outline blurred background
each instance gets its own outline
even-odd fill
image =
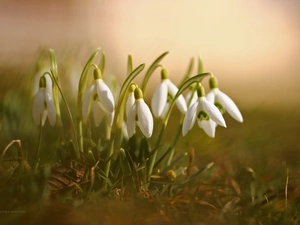
[[[128,54],[132,53],[134,68],[143,62],[148,66],[161,54],[166,51],[170,52],[161,62],[170,72],[171,79],[177,84],[184,76],[191,58],[200,54],[204,64],[204,70],[213,72],[219,81],[220,88],[236,102],[244,117],[243,125],[235,121],[227,114],[223,114],[229,128],[218,127],[216,136],[213,140],[196,126],[184,139],[180,136],[176,154],[195,149],[195,164],[199,169],[213,161],[223,174],[217,178],[236,174],[248,167],[253,169],[264,186],[278,190],[285,188],[286,168],[290,169],[289,186],[299,187],[300,144],[299,140],[300,126],[300,0],[187,0],[88,0],[28,0],[24,1],[10,0],[0,0],[0,153],[13,139],[21,139],[25,155],[33,154],[38,142],[39,128],[33,122],[31,113],[34,90],[29,96],[28,89],[34,87],[36,92],[37,85],[32,78],[36,70],[36,62],[41,49],[54,49],[58,60],[63,92],[75,98],[79,76],[88,57],[100,46],[105,53],[107,58],[105,77],[117,76],[120,85],[125,78]],[[57,127],[52,128],[46,121],[42,139],[43,158],[53,160],[52,156],[60,150]],[[172,113],[164,139],[169,142],[173,140],[175,131],[178,127],[176,114]],[[65,106],[61,104],[67,138],[72,137],[68,117]],[[150,80],[150,86],[154,89],[159,81],[159,69]],[[160,124],[155,127],[153,142],[157,139]],[[147,97],[151,98],[151,88],[148,88]],[[71,109],[75,111],[75,104],[70,104]],[[71,214],[72,219],[80,220]],[[20,88],[26,86],[27,91]],[[94,218],[88,213],[88,218]],[[47,52],[46,59],[50,60]]]
[[[101,47],[107,56],[107,73],[125,77],[127,54],[133,54],[134,66],[144,62],[148,65],[159,55],[166,50],[171,52],[163,61],[163,65],[168,68],[175,83],[182,77],[187,68],[190,58],[201,54],[204,64],[204,71],[211,71],[218,77],[222,90],[228,93],[241,107],[253,109],[259,107],[278,108],[279,105],[289,108],[297,108],[300,102],[299,88],[300,74],[299,60],[300,56],[300,2],[296,0],[256,0],[248,1],[230,0],[224,1],[212,0],[208,1],[202,0],[181,1],[177,0],[150,1],[142,0],[119,0],[111,1],[107,0],[73,1],[47,0],[43,1],[32,0],[28,1],[0,1],[0,64],[11,67],[26,68],[35,63],[36,55],[41,47],[52,48],[56,51],[58,60],[75,51],[79,64],[74,66],[77,72],[73,75],[79,77],[84,62],[96,47]],[[3,79],[5,74],[2,70],[0,87],[4,90],[12,88],[19,79]],[[25,76],[21,68],[14,76]]]

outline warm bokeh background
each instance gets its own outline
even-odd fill
[[[160,54],[165,51],[170,51],[169,55],[164,59],[163,64],[170,70],[172,79],[180,78],[185,71],[190,58],[200,53],[204,62],[205,69],[213,72],[219,79],[223,89],[233,97],[241,107],[257,108],[262,107],[276,107],[280,104],[295,108],[300,102],[300,93],[299,89],[300,73],[299,59],[300,55],[300,2],[296,0],[264,0],[241,1],[237,0],[220,1],[216,0],[192,0],[188,1],[170,0],[157,1],[121,0],[62,1],[56,0],[42,1],[33,0],[29,1],[0,1],[0,59],[1,65],[8,65],[30,66],[33,62],[38,49],[42,46],[55,49],[59,56],[63,55],[69,48],[87,52],[99,46],[106,52],[109,73],[124,76],[126,69],[126,60],[128,52],[133,55],[135,66],[143,62],[150,63]],[[2,82],[1,86],[7,88],[8,84]],[[4,75],[0,74],[2,80]]]

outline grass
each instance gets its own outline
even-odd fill
[[[1,122],[0,153],[12,140],[21,139],[23,158],[16,165],[14,161],[6,161],[18,154],[19,149],[15,144],[6,152],[4,160],[0,165],[0,210],[1,224],[99,224],[222,224],[300,224],[300,165],[300,144],[299,140],[300,124],[300,110],[291,109],[279,110],[265,109],[241,110],[244,117],[244,124],[239,124],[225,114],[228,129],[217,127],[216,138],[212,139],[206,136],[196,125],[186,137],[181,136],[178,142],[174,159],[183,158],[170,169],[175,171],[181,167],[187,167],[187,172],[183,175],[178,174],[175,179],[166,172],[158,179],[153,179],[149,191],[134,192],[131,181],[123,182],[111,192],[99,191],[89,192],[89,181],[73,181],[85,173],[80,167],[75,167],[76,174],[69,174],[63,178],[58,176],[67,173],[62,166],[58,172],[56,165],[57,149],[69,149],[69,143],[58,141],[59,132],[49,126],[45,127],[41,150],[41,163],[36,171],[32,166],[34,154],[37,146],[38,128],[32,123],[31,112],[32,100],[28,100],[27,90],[14,87],[15,92],[8,92],[1,97]],[[173,113],[162,143],[170,143],[178,126],[174,121],[178,121],[178,115]],[[54,193],[47,191],[54,179],[75,184]],[[70,125],[64,120],[66,136],[71,136]],[[191,178],[194,174],[198,174],[196,178],[185,184],[185,180]],[[164,170],[164,162],[155,168]],[[162,149],[158,154],[158,159],[166,147],[162,145]],[[189,153],[185,156],[181,156],[185,152]]]

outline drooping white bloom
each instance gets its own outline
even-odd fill
[[[216,123],[220,125],[221,126],[226,127],[226,124],[224,119],[222,115],[216,106],[212,103],[207,100],[205,96],[204,89],[201,85],[197,87],[198,98],[196,102],[192,104],[190,108],[188,109],[184,119],[182,132],[183,136],[185,136],[189,130],[193,127],[197,119],[198,126],[203,129],[208,136],[213,137],[215,136],[215,131]]]
[[[152,136],[153,128],[153,118],[149,108],[145,102],[144,101],[142,92],[140,88],[136,88],[134,93],[135,101],[130,110],[129,111],[127,118],[127,125],[128,137],[132,137],[135,132],[135,128],[137,124],[138,125],[142,133],[148,138]]]
[[[33,108],[32,113],[34,121],[39,126],[41,121],[42,122],[42,126],[44,126],[47,116],[48,117],[50,125],[54,127],[56,120],[56,112],[52,95],[52,91],[50,94],[47,90],[47,85],[45,76],[41,76],[39,84],[39,89],[35,96],[33,104]]]
[[[216,79],[215,77],[211,77],[210,80],[210,86],[211,90],[206,96],[208,100],[216,105],[222,113],[228,112],[230,116],[234,117],[233,118],[239,122],[243,122],[243,118],[238,108],[231,98],[229,97],[218,88],[218,84]]]
[[[83,99],[82,110],[82,115],[84,120],[87,120],[90,110],[90,106],[92,107],[95,123],[97,125],[99,125],[104,115],[106,115],[108,124],[112,124],[114,113],[114,99],[112,93],[109,88],[104,82],[101,75],[101,72],[98,68],[94,70],[94,82],[90,88],[87,91]]]
[[[152,111],[155,117],[159,117],[163,118],[163,114],[164,110],[166,113],[168,105],[167,103],[171,100],[169,99],[174,97],[179,89],[170,81],[168,73],[166,69],[162,69],[161,73],[161,77],[162,81],[155,91],[151,103]],[[185,114],[187,110],[187,106],[184,98],[181,94],[176,100],[176,104],[180,111],[184,114]]]

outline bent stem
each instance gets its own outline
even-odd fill
[[[93,54],[91,56],[87,62],[81,74],[78,87],[77,106],[77,111],[78,129],[79,147],[80,151],[83,152],[83,142],[82,125],[82,103],[83,93],[87,78],[87,74],[90,67],[94,58],[96,57],[100,50],[100,48],[97,48]]]
[[[150,181],[152,172],[155,164],[157,153],[157,148],[159,147],[165,128],[166,127],[172,110],[174,106],[177,99],[182,93],[184,91],[190,86],[194,83],[199,82],[201,82],[204,77],[211,75],[210,71],[205,73],[202,73],[190,78],[183,83],[179,88],[176,94],[172,100],[169,108],[163,121],[162,127],[154,150],[155,150],[151,159],[148,172],[148,181]]]
[[[73,118],[71,112],[71,111],[68,105],[64,95],[56,79],[54,78],[52,70],[51,69],[51,73],[48,73],[51,77],[55,83],[61,95],[66,108],[69,116],[70,121],[76,142],[75,140],[75,144],[76,143],[74,147],[75,153],[77,159],[80,159],[80,150],[79,139],[78,139],[76,130]]]
[[[105,166],[104,173],[106,177],[107,178],[108,178],[111,164],[111,157],[113,154],[114,150],[120,149],[121,142],[122,136],[122,128],[124,116],[125,105],[124,101],[127,90],[134,78],[139,74],[140,74],[145,67],[145,64],[141,64],[126,78],[120,90],[120,92],[118,102],[115,111],[115,116],[113,120],[113,124],[112,124],[110,140],[108,146],[107,156],[106,159],[109,159],[108,160]],[[106,191],[107,187],[107,182],[105,182],[104,188]],[[115,143],[115,139],[116,141],[116,146]]]

